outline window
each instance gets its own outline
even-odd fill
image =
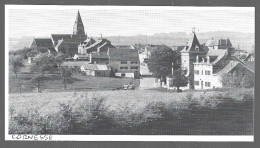
[[[125,74],[121,74],[122,77],[125,77]]]
[[[127,61],[121,61],[121,64],[127,64]]]
[[[138,69],[138,66],[133,66],[135,67],[131,67],[131,69]]]
[[[194,81],[194,85],[198,85],[197,86],[199,85],[199,81]]]
[[[131,64],[138,64],[138,62],[131,62]]]
[[[205,75],[210,75],[211,72],[206,70],[205,73]]]
[[[120,67],[120,69],[128,69],[128,67]]]
[[[201,75],[203,75],[203,69],[201,72]]]
[[[199,70],[194,70],[194,74],[196,75],[199,75]]]
[[[208,87],[210,87],[211,83],[209,82],[205,82],[205,86]]]
[[[199,51],[199,47],[197,46],[195,46],[195,50],[198,51]]]

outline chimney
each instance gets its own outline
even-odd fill
[[[91,64],[92,62],[92,53],[93,52],[89,53],[89,58]]]
[[[210,58],[211,57],[207,56],[207,61],[208,65],[210,62]]]

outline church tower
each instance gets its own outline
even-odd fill
[[[73,28],[73,35],[85,35],[84,27],[80,14],[80,12],[78,11],[75,22]]]
[[[196,57],[199,56],[206,55],[206,51],[205,50],[200,44],[195,32],[195,29],[192,31],[193,35],[192,37],[184,48],[181,52],[181,64],[182,68],[186,70],[187,71],[186,76],[187,77],[189,78],[189,82],[188,87],[190,89],[194,89],[194,84],[193,86],[194,78],[194,67],[193,63],[196,62]]]

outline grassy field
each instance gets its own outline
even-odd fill
[[[72,79],[67,85],[67,86],[66,90],[64,90],[64,84],[63,86],[61,79],[60,81],[57,74],[49,74],[45,76],[49,79],[43,82],[43,86],[41,87],[44,91],[53,92],[62,91],[72,91],[74,90],[79,91],[100,90],[110,90],[115,89],[121,87],[126,84],[133,82],[136,87],[138,87],[140,83],[138,79],[126,78],[119,78],[101,77],[83,76],[78,73],[74,73],[72,77]],[[12,93],[19,93],[20,91],[20,86],[22,86],[21,91],[26,93],[36,91],[36,87],[34,86],[30,83],[30,79],[32,79],[33,75],[34,74],[18,74],[18,78],[16,78],[14,74],[10,74],[9,77],[9,92]]]
[[[50,126],[51,129],[63,128],[66,127],[66,131],[39,132],[41,133],[62,134],[103,134],[108,135],[112,134],[151,135],[249,135],[253,134],[253,113],[254,93],[254,89],[227,89],[225,90],[175,93],[171,92],[161,92],[153,90],[127,90],[76,92],[63,92],[57,93],[53,92],[37,93],[10,94],[9,98],[10,110],[10,117],[16,117],[21,116],[30,118],[31,114],[37,112],[37,121],[43,119],[47,120],[51,116],[55,115],[55,121],[62,125],[56,127]],[[19,124],[14,120],[10,120],[9,128],[11,132],[22,133],[34,133],[35,125],[35,117],[28,124],[25,124],[19,120]],[[99,113],[95,119],[90,118],[89,110],[91,105],[95,104],[95,100],[102,100],[98,107]],[[79,123],[69,118],[70,122],[65,124],[57,119],[62,119],[69,113],[73,116],[80,113],[81,117]],[[64,106],[68,106],[72,109],[64,111]]]

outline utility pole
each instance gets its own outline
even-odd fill
[[[173,66],[174,68],[174,63],[172,61],[172,84],[173,82],[174,78],[173,74],[174,76],[174,71]]]

